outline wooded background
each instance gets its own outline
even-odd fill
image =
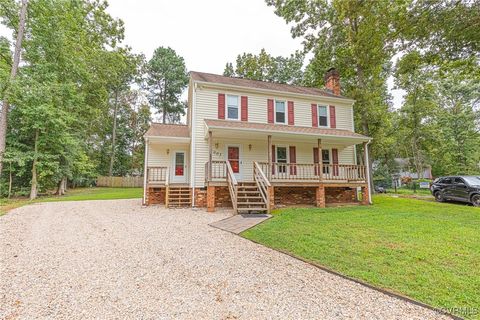
[[[141,176],[143,168],[143,135],[155,115],[164,123],[178,123],[184,118],[186,103],[180,98],[189,80],[184,60],[171,48],[159,47],[149,60],[123,44],[124,26],[122,21],[111,17],[106,11],[107,1],[0,0],[0,22],[12,31],[10,38],[0,38],[0,99],[3,105],[0,120],[0,196],[25,195],[35,198],[38,192],[53,190],[62,195],[65,185],[76,186],[91,185],[97,176]],[[339,0],[325,1],[303,0],[267,0],[266,4],[279,16],[292,25],[291,36],[304,38],[302,48],[287,57],[276,57],[268,54],[268,48],[258,53],[240,53],[235,61],[226,63],[224,75],[307,86],[324,87],[323,75],[331,67],[335,67],[341,74],[342,94],[357,100],[354,106],[356,131],[372,137],[371,160],[376,164],[375,179],[389,179],[397,170],[394,158],[408,158],[414,171],[422,172],[423,166],[430,165],[434,175],[459,174],[480,174],[480,118],[479,114],[480,94],[480,1],[400,0]],[[387,86],[388,78],[394,79],[395,87],[406,91],[403,105],[395,110]]]

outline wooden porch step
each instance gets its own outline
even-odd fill
[[[237,205],[241,206],[246,205],[264,205],[264,202],[257,202],[251,201],[253,202],[237,202]]]
[[[168,201],[168,207],[171,208],[181,208],[190,207],[192,202],[192,196],[191,189],[186,186],[170,186],[168,189],[168,195],[167,193]]]
[[[252,207],[250,208],[239,208],[236,210],[241,211],[264,211],[268,210],[264,207]]]

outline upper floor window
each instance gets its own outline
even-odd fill
[[[319,105],[318,108],[318,125],[320,126],[327,127],[328,125],[328,110],[327,106],[323,106]]]
[[[239,114],[240,116],[239,107],[239,97],[234,95],[227,95],[227,119],[235,120],[239,120]]]
[[[285,101],[275,101],[275,122],[278,123],[285,123],[286,121],[286,114]]]

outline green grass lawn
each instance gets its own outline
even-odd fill
[[[433,200],[433,196],[431,195],[431,191],[428,189],[416,189],[415,193],[412,189],[402,188],[397,188],[397,193],[393,188],[391,189],[387,189],[388,194],[408,195],[419,196],[431,196]]]
[[[32,202],[25,198],[5,199],[0,199],[0,215],[4,214],[8,211],[15,208],[34,202],[68,201],[97,200],[127,199],[143,197],[143,188],[118,188],[96,187],[94,188],[87,188],[69,189],[67,193],[63,196],[52,196],[40,197]]]
[[[386,288],[439,308],[472,308],[470,314],[458,314],[467,318],[480,318],[480,304],[480,209],[464,205],[439,203],[405,198],[396,198],[382,195],[374,197],[374,206],[357,206],[321,209],[317,208],[292,208],[277,211],[273,218],[243,233],[244,237],[287,252],[327,267],[343,274],[365,281],[378,287]]]

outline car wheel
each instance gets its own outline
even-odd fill
[[[479,194],[472,196],[472,204],[476,207],[480,207],[480,194]]]
[[[439,202],[443,202],[445,201],[441,192],[439,191],[437,191],[434,195],[436,201]]]

